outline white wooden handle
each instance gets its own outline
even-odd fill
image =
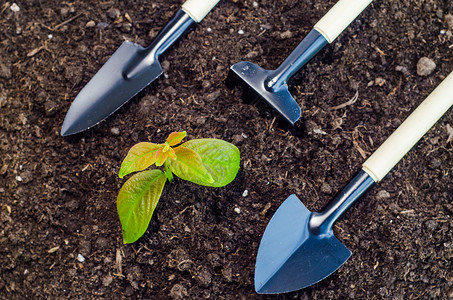
[[[187,0],[182,6],[182,10],[189,15],[192,19],[198,23],[199,22],[205,17],[220,0]]]
[[[315,29],[324,36],[329,43],[332,43],[349,25],[373,0],[340,0],[315,24],[314,29]]]
[[[453,71],[410,115],[384,143],[367,159],[363,165],[363,170],[377,182],[381,180],[417,142],[438,120],[453,104]]]

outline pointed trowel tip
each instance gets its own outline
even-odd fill
[[[73,134],[75,133],[71,132],[68,130],[64,128],[62,128],[61,131],[61,136],[68,136]]]
[[[77,132],[73,132],[68,129],[64,127],[62,127],[61,132],[61,136],[68,136],[76,133]]]
[[[66,127],[64,122],[63,125],[61,129],[61,133],[60,131],[61,136],[67,136],[71,134],[71,133],[68,132],[68,130],[67,125]]]
[[[63,123],[61,130],[61,136],[67,136],[75,134],[80,132],[86,129],[87,128],[80,128],[80,126],[76,126],[76,124],[72,122],[72,123],[68,121],[68,118],[66,117]]]

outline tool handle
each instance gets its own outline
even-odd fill
[[[349,25],[373,0],[340,0],[315,24],[314,28],[324,36],[329,43],[332,43]]]
[[[194,20],[198,23],[207,15],[220,0],[187,0],[182,6],[182,10],[186,13]]]
[[[367,172],[376,182],[380,181],[418,141],[438,120],[453,104],[453,71],[410,115],[386,141],[367,159],[363,165],[363,170]]]

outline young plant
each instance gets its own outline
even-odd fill
[[[146,142],[138,143],[130,149],[120,168],[119,175],[120,179],[133,172],[141,171],[135,174],[124,183],[117,197],[117,208],[123,232],[123,244],[132,243],[139,239],[146,231],[154,211],[161,196],[163,188],[167,180],[171,182],[174,174],[182,179],[204,186],[221,187],[230,183],[236,176],[239,169],[240,155],[238,148],[232,144],[218,139],[197,139],[186,142],[177,147],[172,148],[180,143],[186,135],[186,131],[171,133],[164,144],[157,144]],[[153,165],[154,164],[158,167],[164,166],[164,171],[157,169],[142,171]]]

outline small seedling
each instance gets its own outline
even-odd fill
[[[124,183],[117,197],[117,209],[122,227],[124,244],[132,243],[139,239],[146,231],[154,211],[161,196],[163,188],[167,180],[171,183],[174,174],[180,178],[203,186],[220,187],[227,185],[235,178],[239,169],[240,155],[238,148],[232,144],[218,139],[197,139],[188,141],[174,148],[172,147],[181,143],[187,132],[172,132],[164,144],[157,144],[146,142],[138,143],[130,149],[120,168],[119,177],[122,178],[132,172],[143,171],[135,174]],[[155,164],[157,167],[164,166],[164,171],[158,169],[144,170]]]

